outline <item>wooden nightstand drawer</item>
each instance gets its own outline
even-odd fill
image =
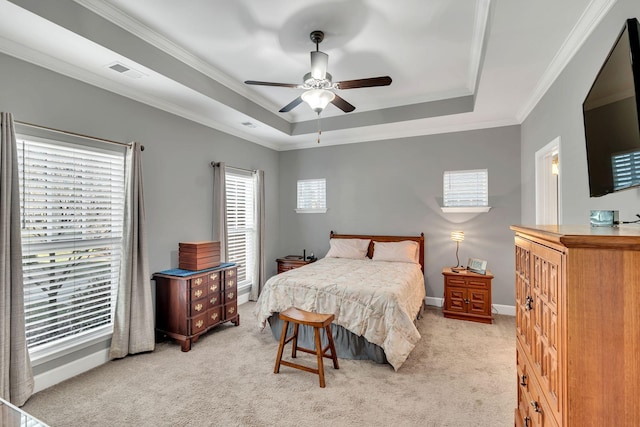
[[[315,259],[309,260],[304,260],[302,256],[289,255],[289,256],[282,258],[276,259],[277,265],[277,270],[278,274],[294,269],[301,267],[315,261]]]

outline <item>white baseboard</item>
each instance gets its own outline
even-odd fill
[[[511,306],[498,304],[493,304],[492,307],[495,314],[515,316],[515,306]],[[425,304],[428,305],[437,307],[441,308],[443,305],[443,298],[429,297],[425,297]]]
[[[240,305],[249,302],[249,293],[244,293],[246,294],[239,295],[238,298],[238,305]]]
[[[104,349],[79,359],[74,360],[69,363],[47,371],[34,377],[35,384],[33,393],[41,391],[47,388],[97,367],[109,361],[109,349]]]

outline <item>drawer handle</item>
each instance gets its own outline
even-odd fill
[[[527,416],[527,417],[524,418],[524,427],[530,427],[531,418]]]
[[[531,296],[527,296],[525,302],[525,308],[528,312],[529,311],[533,309],[533,303],[534,301],[532,297]]]
[[[216,274],[211,274],[210,277],[211,280],[213,280],[217,279],[218,275]]]
[[[231,315],[232,314],[235,312],[235,307],[230,307],[228,311]]]
[[[194,291],[194,294],[197,299],[198,298],[201,296],[202,296],[203,292],[201,289]]]
[[[520,378],[520,384],[521,386],[525,386],[527,385],[526,381],[527,379],[527,377],[524,373]]]
[[[537,401],[531,401],[530,403],[536,413],[542,413],[542,411]]]
[[[229,280],[227,286],[227,288],[232,288],[234,286],[235,282],[233,280]]]
[[[210,303],[212,304],[215,304],[217,301],[217,297],[213,297],[210,299]]]
[[[201,311],[203,307],[203,305],[199,303],[194,307],[195,309],[195,311]]]
[[[196,323],[196,328],[201,328],[203,326],[204,322],[203,320],[198,320]]]
[[[218,285],[216,284],[210,286],[210,291],[214,292],[218,290]]]
[[[211,314],[211,319],[213,320],[217,320],[218,316],[218,314],[219,313],[215,312]]]
[[[231,277],[233,277],[235,273],[233,270],[229,270],[231,271],[228,271],[228,275]]]
[[[196,285],[200,285],[202,282],[202,278],[198,278],[194,280],[194,282]]]
[[[229,292],[228,294],[228,298],[231,299],[235,298],[234,297],[234,292]]]

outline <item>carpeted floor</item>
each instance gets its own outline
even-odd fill
[[[493,326],[443,318],[440,309],[429,307],[417,324],[422,338],[398,373],[388,365],[340,359],[340,370],[333,370],[330,360],[325,360],[326,389],[319,388],[317,375],[282,366],[278,375],[272,373],[278,344],[267,329],[259,333],[253,313],[254,302],[240,306],[241,326],[223,325],[201,337],[189,353],[181,353],[179,345],[169,342],[159,343],[155,352],[114,361],[34,395],[22,409],[54,427],[79,426],[416,426],[434,427],[449,426],[499,427],[513,425],[513,411],[516,405],[515,338],[515,318],[497,315]],[[313,365],[314,356],[301,353],[299,359]]]

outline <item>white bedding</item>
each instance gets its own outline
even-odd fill
[[[396,371],[403,364],[421,336],[413,322],[421,307],[425,296],[424,277],[419,264],[337,258],[324,258],[314,263],[273,276],[267,281],[254,310],[260,325],[263,329],[272,313],[283,311],[292,306],[308,311],[335,314],[335,323],[383,348],[388,361]]]

